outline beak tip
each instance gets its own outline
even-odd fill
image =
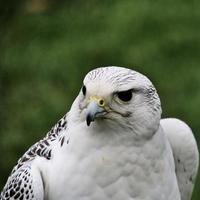
[[[91,126],[90,125],[91,122],[87,120],[87,122],[86,120],[87,126]]]
[[[88,126],[90,126],[91,122],[94,121],[94,120],[90,114],[88,114],[86,118],[87,127]]]

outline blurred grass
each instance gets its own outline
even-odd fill
[[[188,0],[148,1],[140,0],[92,1],[87,0],[83,1],[77,0],[75,1],[64,1],[57,7],[53,6],[41,12],[29,12],[21,8],[8,23],[1,27],[0,34],[1,38],[0,71],[0,134],[1,138],[0,143],[1,152],[0,167],[0,189],[4,185],[8,175],[17,160],[28,147],[42,137],[58,119],[68,111],[73,100],[77,94],[85,74],[91,69],[100,66],[115,65],[129,67],[146,74],[154,83],[160,95],[163,109],[163,117],[174,116],[186,121],[192,128],[199,146],[200,138],[199,132],[200,128],[199,118],[200,114],[200,54],[200,3],[196,0],[186,1]],[[200,197],[198,193],[200,189],[200,178],[199,176],[192,200],[198,200]]]

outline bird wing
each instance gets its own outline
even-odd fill
[[[26,164],[21,167],[13,173],[11,175],[8,179],[7,183],[4,188],[1,194],[0,195],[0,200],[43,200],[44,198],[44,190],[43,186],[42,177],[40,173],[37,169],[33,167],[29,164]]]
[[[161,121],[161,125],[163,128],[169,140],[170,144],[172,148],[175,164],[176,174],[181,195],[181,200],[190,200],[191,198],[194,185],[198,169],[199,161],[199,154],[196,141],[193,134],[191,130],[185,123],[180,120],[172,118],[168,118],[166,119],[162,119]]]
[[[60,119],[56,125],[50,130],[44,138],[32,146],[28,150],[18,161],[17,165],[13,169],[11,173],[3,190],[0,195],[0,200],[36,200],[40,200],[44,199],[44,185],[42,175],[40,171],[31,163],[37,156],[42,157],[50,161],[52,154],[52,148],[54,141],[58,141],[62,147],[64,140],[64,136],[60,133],[67,128],[67,115]]]

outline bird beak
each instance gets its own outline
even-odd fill
[[[106,110],[105,109],[105,100],[103,98],[96,96],[91,96],[89,100],[89,102],[86,113],[86,121],[88,126],[90,126],[90,123],[96,119],[97,117],[101,117]]]

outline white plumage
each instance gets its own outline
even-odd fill
[[[191,130],[185,123],[177,119],[170,118],[168,119],[163,119],[161,120],[161,124],[170,142],[171,147],[173,151],[173,153],[176,169],[176,174],[181,195],[181,200],[187,200],[191,199],[194,184],[198,169],[199,161],[199,155],[197,145],[195,139]]]
[[[31,147],[22,157],[14,168],[0,196],[1,200],[13,199],[26,200],[24,199],[43,200],[144,200],[190,200],[198,167],[198,152],[196,142],[190,129],[184,122],[176,119],[166,119],[160,120],[161,116],[161,109],[160,100],[156,90],[149,79],[143,75],[139,73],[129,69],[118,67],[106,67],[93,70],[87,74],[84,80],[82,89],[75,100],[70,110],[51,130],[46,137]]]

